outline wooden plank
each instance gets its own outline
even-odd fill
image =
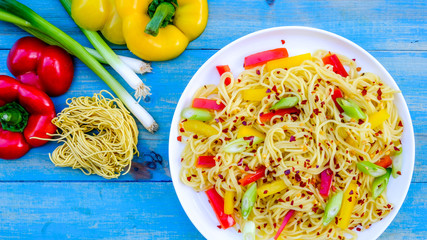
[[[167,146],[171,119],[177,103],[182,92],[194,73],[208,58],[216,52],[212,50],[189,50],[177,59],[160,63],[153,63],[153,74],[147,74],[143,76],[146,82],[152,89],[153,94],[148,102],[141,102],[160,124],[160,130],[155,135],[150,134],[139,125],[140,132],[138,149],[144,154],[148,154],[152,151],[160,154],[166,167],[168,157]],[[423,59],[427,58],[427,52],[387,52],[379,51],[372,53],[388,70],[399,85],[405,97],[411,111],[416,137],[416,166],[413,181],[418,182],[427,182],[426,155],[426,140],[427,134],[425,126],[427,122],[426,110],[427,98],[426,85],[423,70],[427,68],[427,63]],[[41,180],[104,181],[98,176],[87,176],[76,170],[54,167],[48,158],[48,153],[53,151],[56,146],[56,143],[50,143],[43,147],[32,149],[23,159],[12,161],[0,161],[0,169],[7,169],[7,171],[0,171],[0,180],[5,181],[28,180]],[[53,99],[58,111],[65,107],[66,98],[85,95],[90,96],[99,91],[108,87],[84,65],[76,59],[76,76],[69,92],[62,96]],[[166,181],[170,179],[163,167],[157,164],[157,169],[152,171],[152,181]],[[0,61],[0,73],[8,73],[5,61]],[[131,181],[135,179],[131,175],[121,177],[116,181]],[[6,59],[8,51],[0,50],[0,59]],[[149,157],[134,159],[138,162],[151,161]],[[128,55],[128,51],[119,51],[120,54]]]
[[[2,220],[0,227],[0,239],[9,239],[119,239],[204,239],[185,214],[175,194],[171,183],[74,183],[65,182],[45,183],[38,182],[36,183],[18,182],[16,183],[0,183],[0,216]],[[425,232],[424,219],[427,212],[427,207],[423,199],[427,192],[427,185],[417,183],[412,185],[408,196],[400,212],[390,226],[380,238],[397,240],[412,239],[425,239]]]
[[[209,1],[209,22],[204,34],[198,39],[190,44],[189,49],[219,49],[234,40],[254,31],[277,26],[307,26],[319,28],[339,34],[355,42],[368,50],[427,50],[425,15],[427,8],[424,0],[408,1],[391,1],[373,0],[366,4],[358,0],[346,1],[301,1],[297,0],[287,1],[261,1],[245,0],[243,1]],[[37,13],[45,18],[80,42],[88,45],[88,42],[62,8],[59,1],[52,1],[48,4],[44,1],[24,0],[20,1],[38,12]],[[0,49],[8,49],[19,38],[23,35],[22,31],[9,24],[0,23]]]

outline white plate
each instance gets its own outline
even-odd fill
[[[228,64],[235,75],[244,70],[243,65],[244,57],[257,52],[286,46],[290,56],[311,52],[321,49],[328,50],[344,55],[352,59],[356,59],[357,65],[362,67],[362,72],[372,72],[378,75],[383,81],[394,89],[398,89],[397,84],[385,69],[373,56],[351,41],[332,33],[317,29],[305,27],[277,27],[256,32],[245,36],[231,43],[219,51],[203,64],[193,77],[185,89],[177,105],[171,125],[169,144],[169,158],[172,181],[181,204],[189,218],[203,236],[208,239],[235,240],[243,237],[233,229],[222,230],[217,228],[219,224],[213,211],[204,193],[198,193],[180,181],[179,174],[181,166],[180,156],[185,144],[177,141],[178,131],[178,126],[182,109],[191,105],[191,99],[197,89],[205,84],[218,84],[219,78],[216,68],[217,65]],[[415,155],[415,149],[413,127],[408,108],[402,94],[396,94],[395,102],[404,125],[404,129],[402,141],[403,147],[403,152],[401,156],[404,160],[402,171],[403,175],[396,179],[391,178],[387,195],[389,202],[393,204],[394,208],[388,216],[381,221],[374,224],[367,230],[358,233],[359,239],[369,240],[378,238],[390,224],[399,210],[406,196],[412,177]],[[283,46],[281,40],[286,40]]]

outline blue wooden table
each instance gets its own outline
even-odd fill
[[[335,33],[349,39],[364,48],[382,63],[398,83],[409,106],[414,124],[416,143],[416,155],[415,170],[408,195],[398,215],[380,239],[427,239],[427,233],[427,177],[427,127],[427,86],[425,71],[427,67],[427,4],[426,0],[406,1],[392,1],[376,0],[366,1],[246,0],[233,1],[217,0],[209,2],[209,23],[203,35],[189,45],[187,50],[178,58],[170,61],[152,63],[153,73],[142,76],[151,88],[153,95],[142,103],[158,122],[161,129],[152,136],[139,125],[140,134],[138,147],[142,155],[135,159],[132,173],[115,180],[107,180],[97,176],[85,176],[82,171],[55,167],[47,155],[58,146],[54,142],[30,151],[24,158],[12,161],[0,160],[0,239],[204,239],[186,216],[176,196],[168,171],[168,135],[173,112],[181,93],[192,76],[201,65],[218,50],[232,41],[249,33],[270,27],[298,25],[319,28]],[[63,9],[58,0],[34,1],[21,1],[87,47],[91,46]],[[108,87],[80,61],[76,60],[76,74],[70,92],[53,100],[58,111],[63,109],[67,98],[75,96],[90,96]],[[6,66],[6,56],[14,42],[27,34],[11,24],[0,23],[0,73],[10,75]],[[125,48],[115,47],[119,54],[131,55]]]

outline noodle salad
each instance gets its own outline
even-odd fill
[[[386,189],[391,175],[396,178],[401,174],[401,136],[404,128],[393,102],[395,91],[386,85],[374,73],[362,72],[353,59],[323,50],[289,57],[286,48],[278,48],[247,56],[244,61],[245,70],[235,78],[227,65],[216,67],[221,76],[218,85],[205,85],[198,90],[193,97],[192,105],[181,112],[178,141],[186,143],[181,158],[180,180],[197,191],[205,192],[222,229],[233,227],[243,234],[243,239],[344,239],[357,237],[356,231],[362,231],[386,216],[394,208],[386,199]]]

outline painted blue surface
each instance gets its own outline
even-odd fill
[[[47,155],[58,145],[51,143],[30,151],[24,158],[13,161],[0,160],[0,239],[204,239],[184,213],[175,194],[167,169],[168,134],[173,111],[181,93],[192,76],[203,63],[219,49],[239,37],[264,28],[287,25],[297,25],[315,27],[333,32],[351,40],[368,51],[381,62],[394,78],[400,87],[411,111],[416,138],[416,161],[413,179],[407,198],[396,218],[380,239],[426,239],[427,191],[427,145],[427,86],[425,71],[427,64],[426,14],[427,4],[424,0],[416,1],[387,1],[383,0],[363,1],[271,1],[254,0],[236,1],[217,0],[209,2],[209,20],[207,28],[201,37],[191,43],[186,51],[178,58],[170,61],[153,63],[153,73],[143,76],[153,93],[149,101],[141,103],[160,124],[160,131],[153,135],[149,134],[139,125],[140,132],[138,148],[144,156],[136,159],[139,176],[129,174],[114,180],[106,180],[97,176],[87,176],[78,170],[54,167]],[[62,8],[59,1],[27,1],[21,1],[84,45],[89,46],[88,42]],[[80,62],[76,60],[76,75],[69,93],[53,99],[58,112],[65,107],[65,99],[74,96],[90,96],[108,87]],[[9,74],[5,61],[8,51],[14,42],[27,34],[14,26],[0,22],[0,74]],[[152,162],[153,151],[163,160],[163,164]],[[120,54],[131,55],[127,50],[119,46],[113,46]],[[144,163],[151,162],[152,169],[143,168]]]

